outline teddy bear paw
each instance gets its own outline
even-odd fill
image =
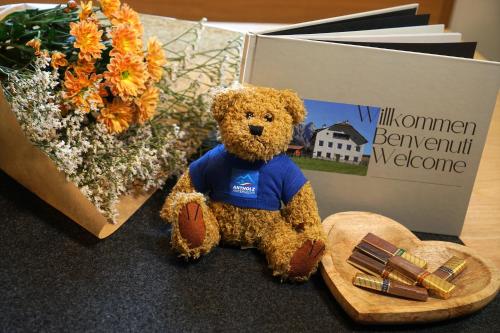
[[[180,235],[186,240],[190,249],[196,248],[202,245],[205,238],[206,227],[203,218],[202,208],[199,204],[194,202],[190,202],[183,206],[179,214],[178,218],[179,228]]]
[[[325,250],[325,245],[323,241],[319,240],[308,240],[303,243],[301,247],[296,250],[292,257],[290,261],[290,269],[288,275],[291,278],[307,278],[311,272],[315,269],[317,264],[321,258]]]

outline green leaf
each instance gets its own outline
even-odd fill
[[[7,28],[6,30],[5,25],[1,24],[0,25],[0,42],[7,40],[7,36],[8,36],[7,32]]]

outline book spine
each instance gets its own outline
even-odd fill
[[[253,69],[253,65],[254,57],[257,41],[257,34],[249,33],[245,35],[245,38],[241,65],[240,72],[240,83],[251,82],[251,77]]]

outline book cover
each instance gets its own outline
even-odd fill
[[[307,119],[295,129],[288,153],[302,169],[314,187],[322,218],[337,212],[354,210],[375,212],[399,221],[412,230],[453,235],[460,234],[485,141],[500,82],[500,63],[369,47],[250,34],[247,38],[242,75],[243,83],[296,90],[304,100],[308,113]]]

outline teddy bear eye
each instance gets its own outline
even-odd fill
[[[271,114],[266,114],[264,117],[264,119],[268,122],[272,122],[273,120],[273,115]]]
[[[247,112],[246,114],[246,118],[249,119],[254,117],[254,113],[252,112]]]

